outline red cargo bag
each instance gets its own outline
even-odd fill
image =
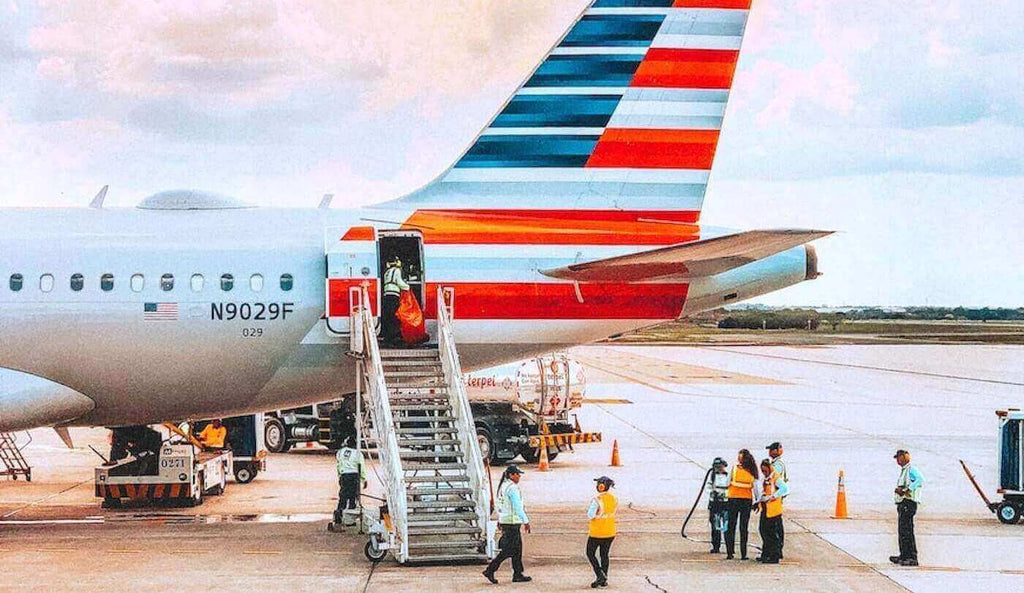
[[[425,323],[422,311],[414,295],[408,290],[403,290],[400,296],[400,305],[396,314],[400,324],[400,330],[403,341],[409,345],[415,345],[428,341],[429,337],[425,329]]]

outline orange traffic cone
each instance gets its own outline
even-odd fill
[[[549,459],[546,445],[542,445],[540,448],[540,454],[539,465],[538,470],[542,472],[546,472],[550,470]]]
[[[620,467],[621,465],[619,450],[617,439],[613,440],[613,447],[610,466],[613,467]]]
[[[834,519],[847,519],[848,515],[844,477],[844,472],[840,470],[838,480],[838,485],[835,509]]]

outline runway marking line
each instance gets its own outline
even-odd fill
[[[73,552],[77,550],[70,548],[37,548],[36,552],[49,553]]]

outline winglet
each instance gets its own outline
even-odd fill
[[[109,189],[109,185],[104,185],[98,193],[94,197],[90,203],[88,208],[98,209],[102,209],[105,198]]]
[[[329,209],[329,208],[335,194],[324,194],[319,205],[318,204],[318,209]]]
[[[60,437],[63,442],[69,449],[73,449],[74,447],[69,431],[67,427],[54,427],[56,434]]]

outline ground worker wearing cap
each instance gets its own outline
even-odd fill
[[[923,484],[923,476],[917,468],[911,466],[909,451],[901,449],[895,453],[894,458],[901,469],[894,493],[894,500],[897,506],[898,516],[898,532],[899,556],[890,556],[890,562],[904,566],[918,566],[918,561],[915,535],[914,530],[914,518],[921,501],[921,492]]]
[[[610,565],[609,555],[611,546],[616,534],[616,523],[617,497],[609,491],[614,485],[614,481],[606,475],[595,479],[597,494],[592,500],[588,510],[589,526],[586,555],[594,571],[596,578],[591,584],[591,588],[604,587],[608,585],[607,577]]]
[[[708,491],[708,508],[712,547],[709,553],[718,554],[721,550],[722,535],[726,529],[728,520],[728,491],[731,479],[727,471],[728,464],[722,457],[717,457],[713,462],[713,468],[707,479],[706,487]]]
[[[367,486],[365,459],[361,451],[354,447],[354,438],[350,436],[345,438],[342,448],[336,453],[336,466],[339,484],[339,501],[334,514],[334,523],[339,526],[344,523],[344,511],[348,509],[356,509],[359,505],[359,488],[360,482],[365,490]]]
[[[523,472],[516,465],[509,465],[504,472],[498,486],[497,492],[499,516],[498,520],[501,536],[498,543],[499,553],[483,572],[484,577],[493,584],[498,584],[495,573],[505,559],[511,559],[513,571],[512,582],[528,582],[533,579],[525,574],[522,559],[522,536],[520,532],[521,525],[527,534],[531,531],[528,517],[525,511],[521,492],[518,485]]]
[[[764,477],[757,509],[761,514],[759,522],[759,530],[762,540],[762,554],[755,560],[767,564],[778,564],[781,558],[781,532],[783,505],[783,499],[788,493],[787,485],[779,473],[774,470],[770,459],[763,459],[760,468]]]
[[[783,457],[783,447],[780,442],[775,441],[767,447],[772,468],[787,485],[790,484],[786,463]],[[784,529],[781,520],[778,526],[778,533],[779,559],[783,558],[784,536]]]

